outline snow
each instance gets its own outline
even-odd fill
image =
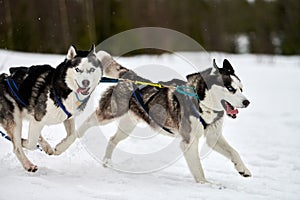
[[[241,110],[236,120],[226,118],[223,135],[240,154],[253,176],[249,178],[243,178],[235,170],[231,162],[217,153],[206,150],[204,155],[201,151],[203,169],[208,180],[223,185],[225,189],[195,183],[184,160],[178,153],[178,141],[152,132],[142,125],[134,132],[135,136],[120,143],[118,150],[114,155],[113,160],[121,170],[139,173],[126,173],[102,167],[101,160],[109,137],[113,134],[116,124],[114,123],[102,127],[90,129],[84,137],[76,142],[61,156],[49,156],[37,150],[33,151],[25,150],[30,160],[39,166],[38,172],[33,174],[25,172],[13,153],[11,143],[0,137],[0,199],[26,199],[30,200],[67,199],[107,199],[111,200],[118,199],[246,199],[300,199],[300,133],[299,103],[300,69],[300,57],[295,56],[291,57],[260,55],[235,55],[220,53],[211,53],[209,59],[203,57],[203,53],[184,53],[172,55],[127,57],[116,59],[125,66],[135,69],[138,73],[155,81],[160,80],[167,80],[174,77],[183,78],[186,74],[194,72],[198,62],[205,63],[216,57],[217,63],[221,63],[223,58],[227,58],[234,66],[238,75],[243,81],[245,94],[251,102],[249,108]],[[56,66],[64,59],[64,55],[55,55],[33,54],[0,50],[0,72],[8,72],[9,66],[16,66],[48,63]],[[43,135],[53,146],[65,136],[65,131],[62,125],[44,127]],[[169,146],[173,146],[175,156],[169,160],[169,164],[163,163],[164,155],[149,157],[149,161],[138,159],[144,155],[157,151],[164,146]],[[101,84],[92,97],[88,112],[77,118],[78,125],[97,105],[97,101],[101,93],[107,86]],[[139,129],[151,134],[150,139],[137,140],[145,135]],[[25,122],[23,133],[24,138],[29,125]],[[141,173],[150,169],[153,173]],[[182,61],[182,57],[190,58]]]

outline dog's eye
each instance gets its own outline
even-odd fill
[[[77,72],[82,73],[83,71],[76,67],[75,70]]]
[[[92,68],[88,71],[90,72],[94,72],[95,70],[95,68]]]
[[[244,89],[240,88],[240,91],[243,92],[243,90]]]
[[[233,93],[237,92],[235,91],[237,90],[232,87],[233,86],[229,86],[227,87],[228,91],[229,91]]]

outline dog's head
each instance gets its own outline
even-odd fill
[[[65,81],[68,87],[72,90],[77,93],[77,94],[81,99],[86,97],[91,94],[91,93],[95,88],[98,84],[103,74],[102,65],[96,56],[95,50],[95,46],[93,44],[89,51],[79,51],[73,46],[70,47],[67,54],[66,63],[68,67],[66,73]]]
[[[97,54],[98,59],[100,60],[103,66],[103,71],[105,76],[112,78],[120,78],[126,73],[129,71],[128,69],[122,66],[117,62],[116,62],[110,54],[104,51],[98,51]]]
[[[240,79],[236,74],[232,66],[226,58],[223,62],[223,67],[219,68],[216,64],[214,59],[213,64],[213,68],[207,70],[203,72],[190,75],[187,76],[188,82],[191,85],[196,88],[197,93],[204,105],[210,105],[208,106],[216,110],[225,110],[228,116],[229,116],[235,119],[238,113],[238,108],[246,108],[250,103],[243,93],[243,86]]]

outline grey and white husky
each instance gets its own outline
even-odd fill
[[[180,145],[189,168],[196,182],[205,183],[207,182],[203,172],[199,156],[198,147],[199,138],[205,135],[207,144],[213,149],[231,160],[239,174],[245,177],[251,176],[251,174],[241,159],[237,151],[230,146],[222,135],[222,129],[225,112],[229,117],[236,118],[238,112],[237,108],[246,108],[250,103],[246,97],[242,94],[242,84],[229,61],[225,59],[223,63],[223,67],[219,69],[214,60],[213,67],[201,72],[187,75],[187,82],[175,79],[167,82],[162,82],[163,85],[176,86],[193,87],[199,98],[199,102],[195,97],[191,97],[180,94],[174,89],[169,87],[159,88],[148,86],[139,89],[134,86],[133,82],[121,82],[116,85],[109,88],[102,96],[95,112],[90,115],[78,130],[79,137],[83,136],[86,130],[94,126],[103,125],[120,118],[120,122],[116,133],[109,141],[104,158],[104,165],[109,165],[113,151],[118,143],[128,137],[136,126],[137,121],[142,121],[147,123],[154,129],[160,129],[160,133],[164,133],[172,137],[180,136],[182,140]],[[104,52],[98,52],[98,57],[102,61],[104,68],[104,75],[114,78],[120,78],[141,81],[150,81],[139,76],[134,72],[120,65]],[[136,88],[141,98],[136,98]],[[137,120],[132,120],[133,115]]]
[[[83,111],[90,96],[102,77],[103,71],[101,63],[96,56],[94,46],[88,51],[77,51],[74,46],[71,46],[68,51],[66,59],[55,68],[48,65],[42,65],[27,67],[18,67],[10,68],[10,75],[5,74],[1,74],[0,79],[0,88],[1,92],[0,99],[0,123],[11,139],[14,152],[25,169],[30,172],[36,172],[38,167],[28,160],[22,148],[34,149],[38,142],[45,152],[50,155],[58,155],[62,153],[76,137],[75,130],[75,125],[73,117]],[[41,135],[41,131],[45,125],[57,124],[63,122],[67,132],[67,137],[53,149]],[[22,125],[22,121],[25,119],[29,120],[29,126],[28,139],[21,139]]]

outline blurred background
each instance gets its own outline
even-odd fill
[[[207,51],[219,51],[233,53],[277,54],[290,55],[300,54],[300,0],[294,0],[166,0],[50,0],[0,0],[0,48],[20,51],[33,52],[64,53],[70,44],[74,44],[80,49],[88,49],[92,43],[97,44],[113,35],[129,29],[141,27],[152,26],[169,28],[183,33],[198,41]]]

